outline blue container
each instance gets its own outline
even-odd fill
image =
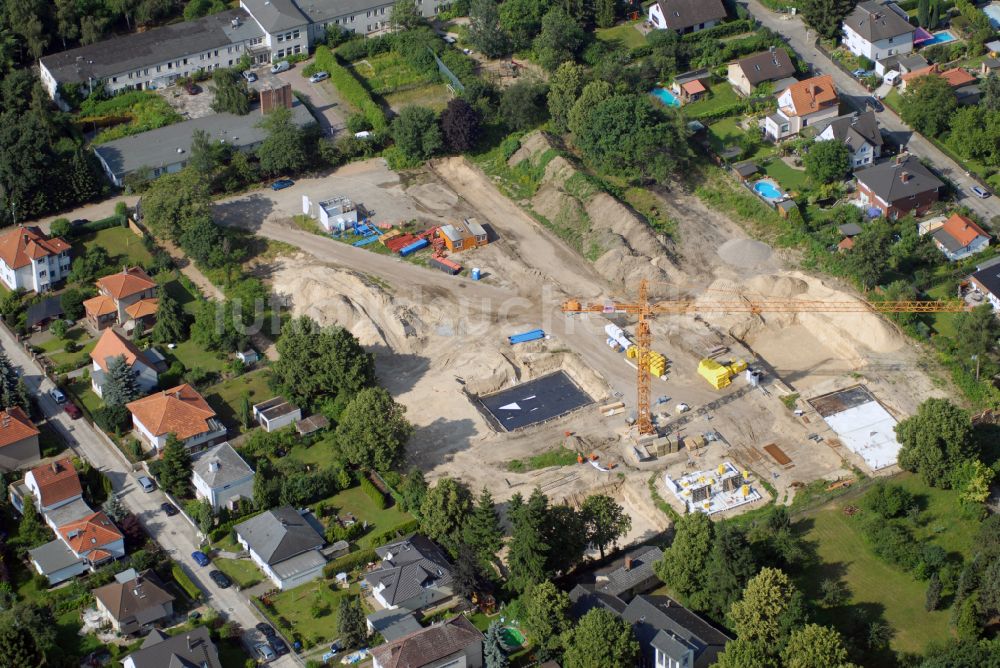
[[[532,341],[544,338],[545,334],[542,329],[538,329],[514,335],[508,337],[509,344],[514,344]]]
[[[480,280],[481,276],[481,272],[479,268],[472,268],[471,273],[471,279],[475,281],[476,281]]]
[[[430,242],[426,239],[420,239],[400,249],[399,254],[401,257],[405,257],[413,253],[430,245]]]

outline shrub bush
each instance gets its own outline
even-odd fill
[[[416,531],[420,528],[418,520],[414,519],[384,532],[372,536],[371,541],[373,546],[378,547],[395,541],[400,538]]]
[[[345,100],[356,108],[367,117],[373,128],[377,130],[387,128],[387,123],[381,108],[372,99],[367,89],[353,75],[350,71],[341,65],[331,51],[326,46],[319,46],[316,51],[315,60],[311,67],[329,72],[331,81]]]
[[[374,484],[367,476],[363,476],[360,480],[361,489],[370,497],[375,504],[377,508],[382,509],[386,508],[386,501],[385,496]]]
[[[913,504],[913,496],[901,486],[889,484],[877,484],[865,494],[862,500],[862,507],[884,519],[889,519],[902,516]]]
[[[324,566],[323,571],[325,577],[330,578],[341,572],[349,572],[379,558],[374,549],[369,548],[361,551],[351,553],[338,558],[331,561]]]
[[[171,567],[171,573],[173,578],[177,583],[190,598],[196,601],[201,599],[201,592],[198,588],[182,569],[179,564],[174,563]]]

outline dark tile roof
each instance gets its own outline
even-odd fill
[[[127,624],[133,622],[142,625],[169,615],[165,606],[174,600],[174,596],[165,590],[158,577],[148,569],[133,579],[123,582],[116,581],[93,590],[93,594],[119,623]]]
[[[943,183],[935,176],[915,157],[907,156],[901,160],[894,160],[856,171],[855,175],[859,183],[863,184],[872,192],[891,204],[898,201],[942,187]]]
[[[852,151],[856,151],[864,141],[873,146],[882,146],[884,142],[879,129],[877,119],[874,111],[869,111],[858,114],[849,114],[835,118],[816,127],[816,132],[820,134],[830,127],[835,139],[844,143]]]
[[[377,548],[376,552],[382,560],[382,566],[366,575],[365,579],[373,589],[379,585],[383,587],[381,595],[389,604],[394,605],[404,602],[419,594],[422,589],[432,584],[437,587],[446,587],[451,585],[452,577],[450,564],[440,547],[423,535],[415,534],[403,540]]]
[[[675,30],[684,30],[710,21],[723,20],[727,15],[722,0],[659,0],[659,6],[668,28]]]
[[[993,264],[995,265],[986,266],[972,274],[972,277],[992,294],[1000,299],[1000,264]]]
[[[30,328],[45,320],[62,317],[64,313],[59,296],[45,298],[45,299],[39,302],[30,306],[27,310],[27,326]]]
[[[465,650],[474,644],[478,644],[479,660],[472,665],[479,665],[481,661],[483,634],[468,620],[461,614],[442,623],[426,628],[372,649],[372,655],[377,663],[384,668],[420,668]]]
[[[854,223],[848,223],[839,226],[838,231],[843,235],[849,237],[857,236],[862,232],[862,228],[858,224]]]
[[[153,630],[143,643],[140,649],[129,655],[134,663],[135,668],[221,668],[217,650],[210,638],[208,628],[199,627],[188,632],[169,637],[159,630]]]
[[[751,161],[743,161],[745,162],[733,163],[732,168],[736,173],[745,178],[759,172],[760,168],[755,162]]]
[[[248,11],[268,33],[274,33],[307,25],[309,21],[293,0],[243,0]]]
[[[654,564],[663,558],[663,553],[657,546],[643,546],[625,554],[623,558],[615,561],[614,565],[596,571],[595,591],[601,592],[619,597],[629,592],[643,593],[635,589],[645,589],[658,581],[654,571]],[[630,559],[631,565],[627,570],[625,564]]]
[[[737,64],[742,70],[751,85],[755,86],[763,82],[793,76],[795,72],[794,66],[786,50],[782,48],[775,49],[754,54],[738,60]]]
[[[382,636],[388,643],[400,638],[421,630],[421,627],[411,611],[400,609],[383,609],[367,616],[367,620],[371,628]]]
[[[199,454],[192,462],[192,472],[204,481],[210,488],[217,489],[250,476],[254,475],[254,471],[227,441]]]
[[[313,549],[321,548],[325,541],[302,515],[290,506],[283,506],[258,515],[236,526],[235,530],[247,543],[249,547],[269,565],[274,565]]]
[[[667,596],[636,596],[622,614],[622,618],[634,626],[636,637],[644,654],[652,655],[651,648],[656,647],[679,661],[688,650],[693,652],[695,659],[695,668],[702,668],[710,665],[729,639],[725,634],[694,613]]]
[[[618,597],[594,590],[592,585],[576,585],[569,593],[571,604],[570,612],[573,617],[578,619],[594,608],[603,608],[620,615],[628,605]]]
[[[888,6],[872,1],[860,3],[844,21],[844,25],[868,41],[873,43],[882,40],[915,32],[915,28],[910,23]]]

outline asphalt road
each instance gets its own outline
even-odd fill
[[[55,386],[44,375],[32,359],[4,328],[0,328],[0,341],[12,364],[21,368],[29,390],[38,397],[38,402],[48,421],[70,446],[75,453],[88,461],[111,480],[113,490],[128,510],[137,516],[149,535],[179,564],[205,595],[205,602],[227,619],[237,622],[244,630],[244,643],[251,646],[258,634],[253,627],[262,620],[247,599],[234,588],[221,589],[207,576],[212,567],[200,568],[191,557],[191,553],[198,549],[199,543],[195,529],[181,514],[168,518],[159,507],[167,499],[161,491],[146,493],[138,485],[130,462],[85,420],[72,420],[47,393]],[[279,668],[289,668],[302,665],[295,656],[288,655],[270,664]]]
[[[841,94],[841,100],[858,109],[864,109],[864,99],[872,95],[855,79],[842,70],[815,47],[816,32],[808,28],[800,17],[770,11],[757,0],[747,0],[747,7],[762,25],[782,35],[790,46],[807,62],[824,74],[830,75]],[[990,223],[993,217],[1000,215],[1000,200],[996,195],[984,200],[972,194],[971,187],[978,184],[960,165],[907,125],[891,109],[887,108],[877,116],[884,133],[891,134],[894,143],[906,146],[910,153],[930,161],[939,173],[957,185],[962,192],[957,201],[981,216],[985,223]]]

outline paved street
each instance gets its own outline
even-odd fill
[[[863,99],[871,94],[855,79],[840,69],[814,46],[816,32],[805,25],[800,17],[772,12],[766,8],[757,0],[747,0],[748,9],[764,26],[782,35],[793,49],[807,62],[820,72],[831,75],[841,95],[841,99],[858,108],[863,108]],[[939,173],[958,185],[962,192],[958,201],[980,215],[987,224],[993,217],[1000,215],[1000,200],[996,195],[986,200],[981,200],[972,194],[970,188],[978,183],[968,176],[963,168],[922,136],[914,132],[891,110],[887,108],[884,112],[877,114],[882,129],[893,136],[894,141],[907,146],[910,153],[929,160]]]
[[[0,329],[0,343],[13,364],[23,370],[25,381],[31,391],[38,396],[41,408],[53,426],[71,446],[75,453],[87,460],[111,480],[114,491],[128,509],[138,517],[146,530],[173,559],[178,562],[206,596],[205,602],[220,612],[222,616],[236,622],[249,631],[245,634],[245,640],[251,643],[256,633],[252,627],[262,620],[245,597],[234,588],[220,589],[207,576],[212,567],[200,568],[191,558],[191,553],[199,547],[195,528],[181,514],[168,518],[159,508],[166,498],[161,491],[146,493],[137,485],[131,465],[119,451],[111,445],[84,419],[72,421],[47,393],[54,386],[41,372],[30,357],[5,329]],[[297,658],[288,655],[270,665],[283,668],[301,665]]]

